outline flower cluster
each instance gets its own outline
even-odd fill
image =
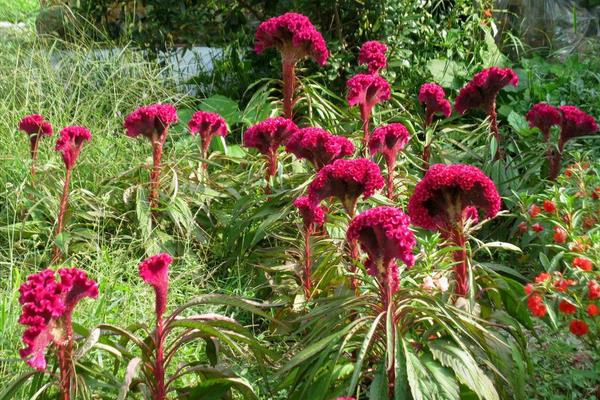
[[[314,203],[310,200],[308,196],[303,196],[295,200],[293,204],[297,208],[303,219],[304,226],[305,232],[311,232],[315,227],[319,227],[323,225],[325,218],[325,214],[323,206]]]
[[[26,132],[29,136],[33,135],[50,136],[53,134],[53,130],[52,126],[42,115],[36,114],[32,114],[26,116],[22,118],[18,125],[19,130]]]
[[[451,115],[452,111],[451,104],[446,98],[444,89],[436,83],[424,83],[419,90],[418,98],[419,102],[425,107],[425,125],[428,126],[433,122],[433,118],[436,113],[447,118]]]
[[[366,64],[368,67],[369,73],[374,74],[378,73],[382,69],[386,67],[387,63],[387,56],[386,58],[387,46],[381,42],[375,41],[366,41],[362,46],[360,50],[359,57],[359,63],[362,65]]]
[[[243,135],[243,146],[255,148],[261,153],[265,155],[269,155],[275,153],[280,146],[286,144],[294,133],[299,129],[294,122],[288,119],[280,117],[269,118],[254,125],[245,131]]]
[[[145,136],[152,141],[155,134],[161,135],[171,124],[177,123],[178,119],[177,113],[175,107],[170,104],[154,104],[141,107],[131,113],[125,118],[124,127],[128,136],[132,137],[136,137],[140,135]]]
[[[382,153],[390,161],[396,159],[397,153],[403,149],[410,139],[410,134],[404,125],[400,123],[392,123],[390,124],[381,126],[375,129],[372,134],[369,141],[369,150],[372,156],[378,153]]]
[[[552,126],[561,124],[561,112],[556,108],[546,103],[538,103],[533,105],[526,115],[526,118],[530,127],[537,127],[541,131],[546,142],[550,139],[550,130]]]
[[[564,143],[573,138],[590,134],[598,131],[598,125],[593,117],[574,106],[564,105],[559,108],[562,117],[560,125],[561,127],[560,142],[564,144]]]
[[[505,68],[491,67],[478,72],[469,83],[461,89],[455,101],[455,109],[458,113],[463,114],[467,111],[477,109],[484,111],[489,115],[494,111],[496,98],[501,89],[508,85],[518,86],[519,81],[519,77],[511,68]]]
[[[357,74],[347,81],[348,92],[347,99],[348,102],[351,107],[358,105],[362,107],[366,107],[370,110],[378,103],[388,100],[391,95],[391,89],[388,81],[379,75],[367,74]]]
[[[352,155],[354,152],[354,146],[350,140],[344,137],[334,135],[320,128],[303,128],[296,131],[289,139],[286,145],[286,151],[293,154],[298,158],[308,160],[318,170],[338,159]]]
[[[199,135],[204,143],[210,143],[210,139],[216,135],[225,137],[228,133],[227,125],[225,121],[219,114],[202,111],[198,111],[193,114],[192,117],[188,123],[189,132],[193,135]]]
[[[78,157],[84,142],[91,140],[91,134],[89,130],[82,126],[68,126],[60,131],[60,136],[55,146],[55,150],[61,152],[63,160],[67,169],[72,169]]]
[[[155,291],[156,301],[156,310],[157,318],[160,319],[166,310],[168,288],[169,286],[169,281],[168,277],[169,267],[173,260],[169,254],[165,253],[161,253],[145,260],[139,264],[139,274],[142,279],[153,287]]]
[[[27,326],[22,339],[26,347],[20,350],[21,357],[32,367],[39,370],[45,370],[47,363],[45,357],[46,348],[52,343],[58,346],[65,346],[66,342],[71,341],[72,337],[70,322],[72,313],[77,303],[85,297],[96,298],[98,294],[98,288],[96,282],[88,278],[86,273],[76,268],[58,270],[60,281],[56,281],[56,274],[53,270],[49,269],[30,275],[25,283],[21,284],[19,302],[22,306],[22,313],[18,322]]]
[[[261,23],[256,31],[255,40],[255,51],[259,54],[268,48],[275,48],[280,51],[284,59],[294,62],[308,56],[321,65],[325,65],[330,53],[322,36],[315,28],[309,19],[303,15],[289,12],[277,17],[271,18]]]

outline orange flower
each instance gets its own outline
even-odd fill
[[[544,210],[549,213],[552,213],[556,211],[556,207],[555,203],[549,200],[544,200],[543,205]]]
[[[574,314],[577,310],[576,306],[569,302],[565,300],[561,300],[559,304],[559,311],[565,314]]]
[[[576,257],[572,262],[572,266],[575,267],[579,268],[585,271],[591,271],[593,266],[592,262],[588,259],[580,257]]]
[[[600,309],[595,304],[591,304],[586,308],[587,312],[590,317],[595,317],[599,315],[600,315]]]

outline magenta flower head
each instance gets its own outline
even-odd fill
[[[356,205],[358,198],[362,195],[363,199],[367,199],[384,186],[384,181],[379,168],[374,162],[363,158],[348,160],[340,159],[322,168],[308,187],[310,201],[314,204],[318,204],[323,200],[332,196],[338,198],[344,207],[350,217],[354,217]]]
[[[451,115],[452,111],[450,102],[446,98],[444,89],[439,85],[435,83],[426,83],[421,86],[419,92],[418,99],[421,104],[425,106],[425,123],[428,127],[433,121],[434,114],[442,115],[447,118]]]
[[[382,126],[375,129],[369,140],[369,150],[372,156],[380,152],[384,155],[386,162],[388,177],[387,184],[388,198],[393,199],[393,174],[395,167],[396,160],[398,152],[404,148],[410,139],[410,134],[404,125],[400,123],[394,123]]]
[[[36,114],[32,114],[24,117],[20,121],[18,126],[20,130],[25,132],[29,135],[51,136],[53,133],[53,129],[50,123],[46,121],[42,115]]]
[[[329,56],[329,52],[322,36],[316,29],[308,18],[301,14],[289,12],[277,17],[271,18],[261,23],[256,31],[255,40],[255,51],[260,55],[266,48],[276,48],[281,54],[283,59],[289,62],[294,63],[303,58],[309,57],[319,64],[324,66]]]
[[[282,117],[269,118],[254,125],[244,132],[243,137],[243,143],[245,147],[250,147],[255,148],[267,158],[267,180],[276,173],[277,163],[277,151],[280,146],[286,144],[290,138],[298,129],[297,125],[292,120]]]
[[[136,137],[140,135],[144,136],[152,141],[159,140],[164,143],[165,136],[164,134],[170,126],[178,121],[178,117],[175,107],[170,104],[160,104],[159,103],[141,107],[131,113],[125,118],[124,125],[128,137]]]
[[[363,146],[367,146],[370,134],[369,123],[373,108],[376,104],[389,99],[391,95],[391,91],[389,83],[382,77],[376,74],[357,74],[347,81],[348,92],[347,97],[348,104],[352,107],[358,105],[360,109],[363,131]]]
[[[89,279],[86,273],[76,268],[59,270],[60,282],[57,282],[55,272],[49,269],[30,275],[25,283],[21,284],[19,302],[22,306],[22,313],[18,322],[27,326],[22,339],[26,347],[20,350],[20,356],[32,367],[41,371],[45,369],[47,364],[45,357],[46,348],[52,343],[62,347],[72,340],[72,331],[71,318],[73,310],[77,303],[85,297],[96,298],[98,294],[97,283]]]
[[[226,136],[228,132],[227,126],[225,121],[219,114],[202,111],[198,111],[193,114],[192,117],[188,123],[189,132],[193,135],[200,135],[202,158],[206,159],[208,155],[208,150],[213,136]],[[203,164],[206,169],[208,164]]]
[[[91,140],[91,134],[89,130],[82,126],[68,126],[60,131],[60,136],[55,146],[55,150],[61,152],[63,160],[67,169],[72,169],[78,157],[84,142]]]
[[[309,197],[304,196],[296,199],[293,204],[297,208],[303,219],[304,224],[304,228],[306,232],[312,232],[314,228],[317,228],[323,225],[325,217],[324,208],[320,205],[314,203],[310,201]]]
[[[590,115],[584,112],[575,106],[565,105],[559,108],[562,116],[561,125],[560,142],[563,144],[569,140],[576,137],[583,136],[594,133],[598,131],[598,126],[594,118]]]
[[[381,42],[375,41],[366,41],[362,46],[360,50],[359,59],[359,63],[362,65],[366,64],[368,67],[369,73],[374,74],[378,73],[382,69],[386,67],[387,63],[387,56],[386,58],[387,46]]]
[[[548,141],[550,136],[550,130],[553,125],[560,125],[561,121],[561,113],[557,108],[544,102],[533,105],[526,115],[526,117],[530,127],[537,127],[542,133],[545,141]]]
[[[516,87],[519,82],[519,77],[511,68],[505,68],[491,67],[481,71],[475,75],[473,79],[465,86],[461,90],[455,101],[455,108],[458,113],[463,114],[469,110],[478,109],[490,115],[495,111],[495,101],[497,96],[501,89],[510,84]]]
[[[385,206],[379,206],[363,212],[351,220],[347,233],[348,242],[358,241],[362,249],[367,253],[368,257],[366,264],[370,275],[376,277],[379,283],[385,290],[388,299],[399,287],[399,280],[396,260],[400,260],[410,268],[414,265],[414,256],[412,251],[416,243],[415,237],[409,228],[410,218],[397,208]]]
[[[414,224],[429,230],[438,230],[447,237],[451,230],[463,222],[463,212],[470,206],[475,207],[467,212],[469,218],[474,220],[474,211],[480,211],[487,218],[493,218],[501,208],[501,199],[493,182],[480,170],[474,166],[459,164],[450,165],[434,164],[416,186],[414,192],[409,201],[408,212]]]
[[[286,146],[286,151],[293,154],[298,158],[307,160],[318,170],[338,159],[354,154],[354,146],[350,140],[342,136],[336,136],[320,128],[302,128],[295,132],[290,138]]]
[[[139,275],[144,281],[154,287],[156,299],[156,308],[157,320],[162,319],[162,316],[166,310],[167,298],[169,283],[168,277],[169,267],[173,260],[169,254],[165,253],[160,253],[145,260],[139,264]]]

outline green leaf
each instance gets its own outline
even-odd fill
[[[193,400],[197,399],[208,400],[220,400],[224,398],[223,396],[232,388],[234,388],[241,393],[244,399],[257,400],[259,399],[248,382],[240,378],[231,377],[229,378],[220,378],[206,379],[201,382],[191,390],[181,390],[178,398],[182,400]]]
[[[8,383],[8,384],[3,390],[0,394],[0,400],[8,400],[13,398],[13,397],[25,383],[35,375],[43,375],[36,371],[32,371],[20,375],[12,381]]]
[[[522,250],[517,246],[510,243],[497,241],[493,241],[495,242],[490,242],[486,243],[479,247],[476,251],[483,250],[481,249],[498,248],[515,252],[522,253]]]
[[[137,373],[137,371],[142,361],[139,357],[134,357],[136,358],[131,359],[127,366],[125,373],[123,382],[120,388],[119,393],[117,400],[125,400],[129,391],[131,384]]]
[[[354,365],[354,371],[347,392],[347,396],[350,397],[354,392],[359,379],[362,373],[362,366],[366,355],[371,345],[376,331],[379,327],[380,321],[385,313],[380,313],[375,319],[372,324],[369,330],[365,336]]]
[[[440,365],[435,365],[435,363],[429,354],[423,354],[418,357],[408,343],[404,342],[404,352],[406,360],[406,364],[407,376],[411,391],[414,400],[454,400],[459,399],[458,386],[451,375],[442,371]]]
[[[373,381],[370,386],[369,393],[369,400],[388,400],[387,386],[387,378],[385,366],[385,361],[376,366],[376,370],[375,372]]]
[[[76,360],[80,358],[84,355],[90,350],[91,350],[98,341],[99,340],[101,331],[97,327],[91,331],[83,344],[77,351],[74,356]]]
[[[461,79],[467,75],[466,69],[463,65],[453,61],[444,59],[433,59],[428,62],[427,67],[433,76],[433,80],[442,86],[448,87],[452,87],[456,78],[461,78]]]
[[[227,97],[220,95],[214,95],[207,98],[202,101],[199,107],[202,110],[217,113],[222,116],[230,127],[235,124],[241,121],[241,114],[237,103],[233,100]]]

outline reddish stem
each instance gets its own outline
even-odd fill
[[[295,62],[291,62],[284,59],[282,62],[283,88],[283,111],[285,118],[293,119],[294,94],[296,77],[295,74]]]
[[[206,172],[208,169],[208,164],[206,160],[208,159],[208,153],[212,137],[208,136],[210,137],[201,137],[201,156],[203,160],[202,163],[202,167]]]
[[[67,207],[70,187],[70,183],[72,170],[71,168],[67,168],[64,182],[63,191],[60,203],[56,229],[54,237],[55,242],[52,259],[50,263],[51,265],[56,263],[61,257],[61,252],[56,240],[61,233],[63,229],[63,222]]]
[[[36,163],[38,156],[38,149],[40,136],[39,133],[38,134],[32,135],[30,137],[30,152],[32,160],[31,167],[31,180],[32,186],[35,186]]]
[[[424,147],[422,156],[423,164],[423,168],[424,170],[428,170],[429,166],[430,154],[430,143],[427,143],[427,130],[431,123],[433,118],[433,114],[427,114],[426,118],[424,122],[423,129],[425,136],[425,143],[426,143]]]
[[[310,300],[312,288],[311,267],[311,252],[310,241],[311,231],[310,227],[305,229],[304,236],[304,264],[303,283],[305,298],[306,301]]]
[[[455,293],[460,296],[466,296],[469,290],[468,258],[466,248],[466,240],[461,226],[453,232],[452,239],[455,245],[462,249],[454,251],[453,256],[455,262],[458,262],[454,267],[454,272],[456,284]]]
[[[559,140],[558,149],[552,156],[552,150],[549,150],[550,158],[550,169],[548,179],[554,182],[558,176],[561,167],[562,155],[564,148],[564,142],[561,140]]]
[[[153,168],[150,175],[151,183],[151,190],[149,198],[149,202],[150,206],[153,211],[158,208],[158,201],[160,181],[161,163],[162,154],[163,148],[163,144],[161,140],[153,138],[152,144],[153,148]]]
[[[161,315],[157,316],[157,320],[155,333],[156,347],[156,356],[154,370],[154,376],[156,380],[155,392],[153,398],[155,400],[166,400],[165,372],[164,361],[164,323]]]
[[[72,327],[71,312],[66,312],[64,319],[64,326],[66,339],[64,343],[59,346],[58,357],[60,376],[60,400],[70,400],[71,386],[73,375],[73,362],[72,358],[73,352],[73,331]]]
[[[501,138],[498,127],[497,120],[496,104],[495,99],[493,100],[490,112],[491,124],[491,130],[496,140],[497,146],[496,154],[495,155],[494,160],[497,160],[503,158],[503,152],[501,148]]]
[[[394,196],[394,177],[395,163],[395,159],[390,156],[386,156],[387,176],[387,197],[391,200],[393,200]]]
[[[371,111],[370,107],[366,104],[360,104],[360,113],[362,122],[363,136],[363,153],[366,155],[368,144],[370,137],[369,121],[370,119]]]

